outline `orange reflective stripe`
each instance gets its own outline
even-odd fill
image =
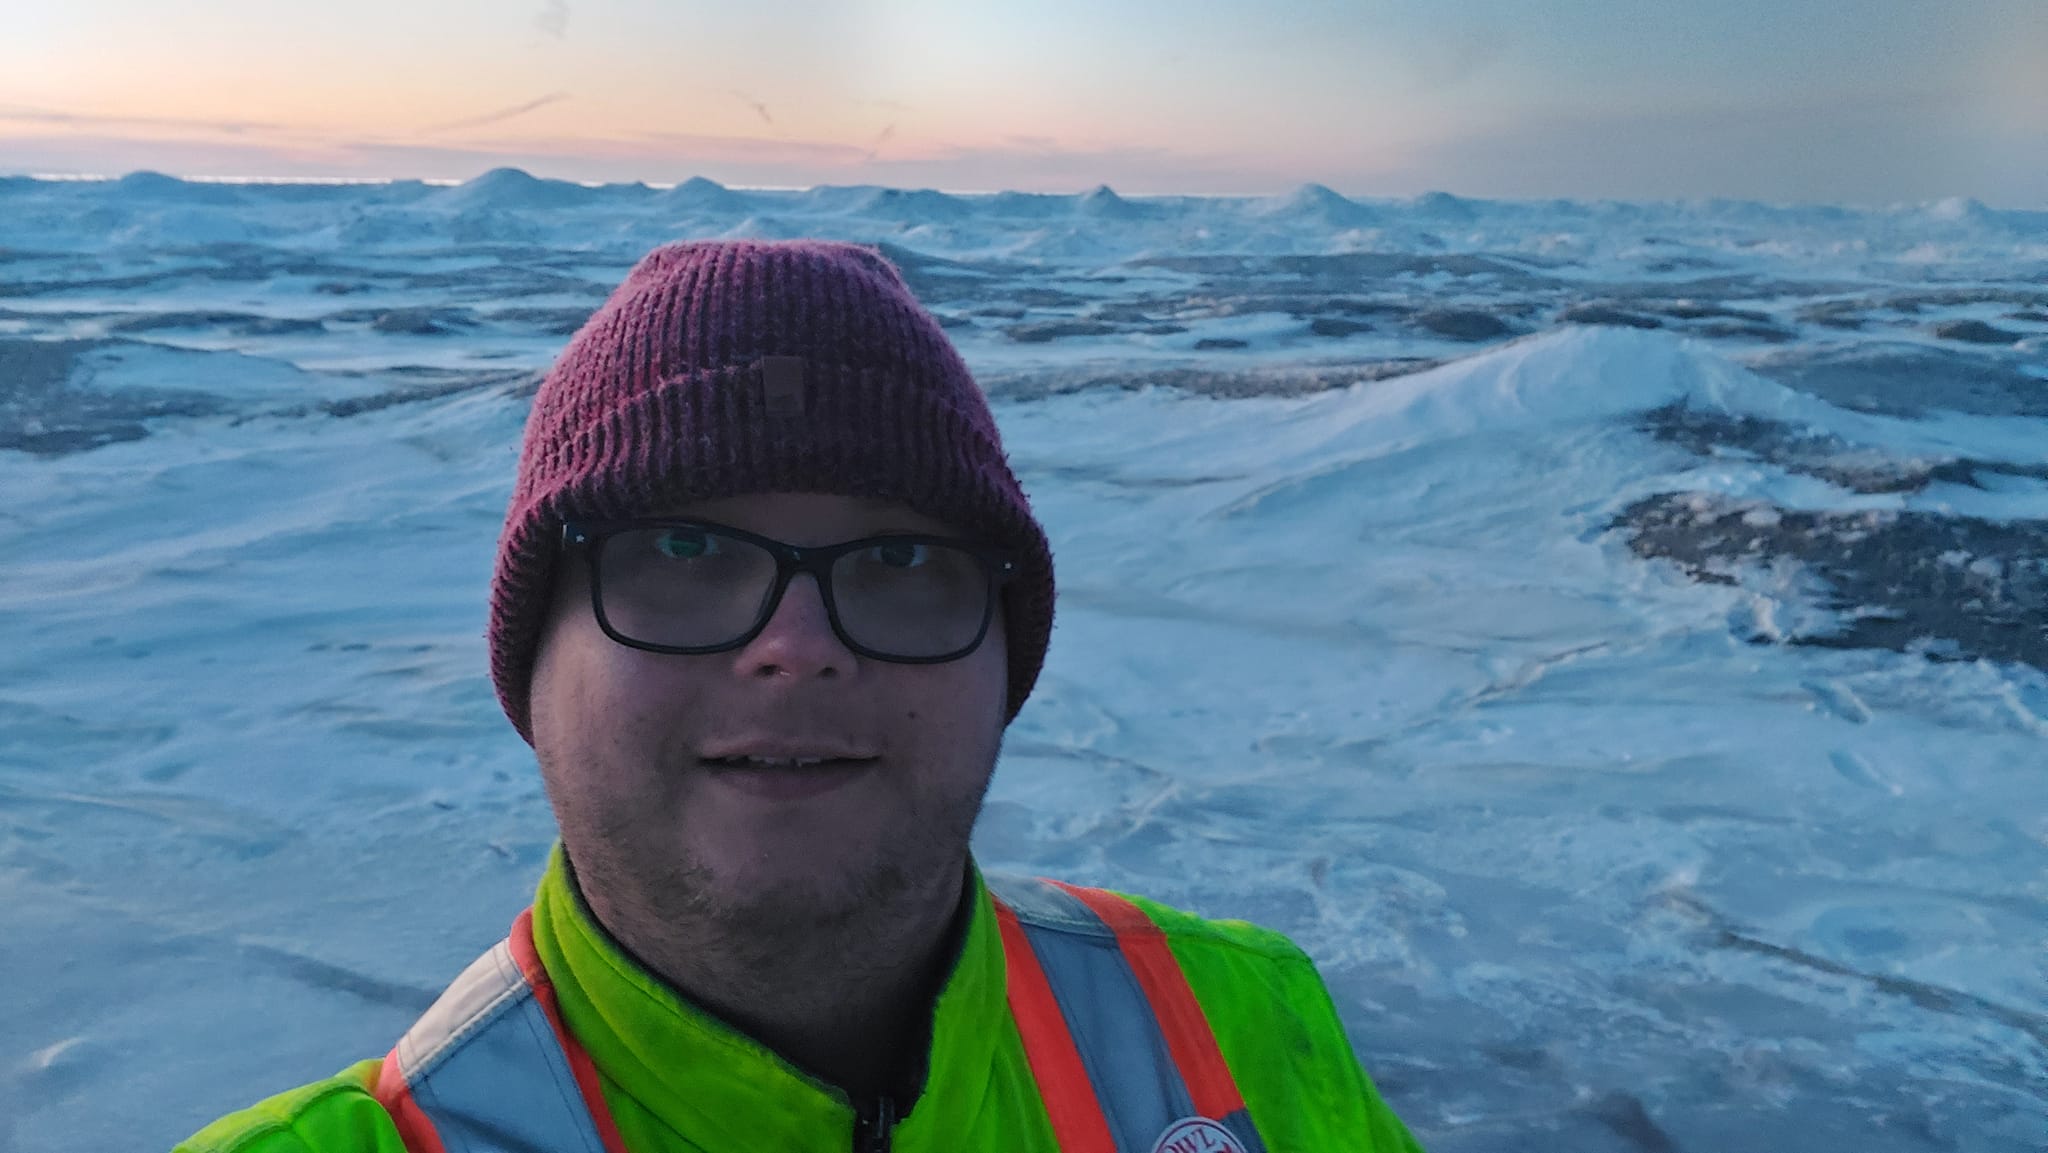
[[[1222,1119],[1244,1107],[1243,1099],[1216,1042],[1212,1029],[1162,931],[1134,904],[1109,892],[1055,881],[1051,882],[1086,904],[1115,934],[1123,955],[1149,1002],[1198,1114],[1209,1119]]]
[[[992,898],[1006,960],[1008,1001],[1033,1075],[1046,1108],[1061,1153],[1118,1153],[1116,1144],[1057,1001],[1014,910]]]
[[[408,1153],[447,1153],[439,1134],[416,1100],[402,1070],[397,1048],[395,1047],[381,1064],[378,1081],[372,1093],[390,1116]]]
[[[532,989],[567,1059],[595,1127],[607,1153],[629,1153],[603,1094],[597,1070],[587,1051],[563,1023],[552,983],[540,961],[533,942],[530,908],[519,913],[509,938],[513,958]]]

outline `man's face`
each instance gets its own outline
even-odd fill
[[[831,629],[814,577],[796,575],[763,631],[742,648],[712,655],[671,655],[631,649],[606,637],[591,611],[588,565],[579,557],[563,562],[530,684],[535,749],[569,854],[592,898],[636,917],[745,925],[751,934],[806,931],[907,893],[940,891],[957,879],[999,748],[1006,700],[1007,664],[1000,607],[980,647],[960,660],[927,666],[882,662],[851,653]],[[898,506],[823,494],[760,494],[677,506],[661,512],[713,521],[799,545],[824,545],[893,531],[962,535],[956,528]],[[872,757],[854,768],[822,771],[730,768],[706,760],[748,750]]]

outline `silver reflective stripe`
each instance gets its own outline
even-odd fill
[[[1120,1153],[1150,1153],[1162,1132],[1196,1111],[1150,1004],[1121,953],[1114,932],[1079,898],[1042,879],[987,875],[984,879],[992,893],[1014,911],[1055,997]]]
[[[402,1074],[417,1104],[432,1122],[448,1153],[604,1153],[602,1141],[559,1041],[533,991],[512,957],[509,942],[502,942],[470,966],[403,1037],[396,1050]]]

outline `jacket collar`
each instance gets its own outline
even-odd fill
[[[564,1022],[588,1051],[602,1076],[654,1120],[707,1153],[764,1149],[842,1153],[851,1147],[856,1107],[842,1091],[812,1076],[677,991],[637,963],[595,920],[578,891],[561,846],[557,842],[535,897],[532,924],[537,952],[553,983]],[[967,926],[957,939],[960,953],[935,1002],[922,1093],[894,1130],[891,1146],[900,1153],[964,1148],[989,1084],[1001,1022],[1007,1013],[1003,950],[982,875],[970,860]],[[610,1096],[622,1128],[630,1124],[618,1096]]]

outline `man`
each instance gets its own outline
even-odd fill
[[[507,717],[534,748],[562,835],[530,909],[386,1056],[222,1119],[179,1148],[199,1153],[763,1150],[1360,1151],[1416,1147],[1359,1067],[1313,964],[1282,936],[1239,922],[1209,922],[1137,897],[1020,878],[983,878],[967,850],[1004,730],[1031,692],[1051,634],[1054,577],[1048,544],[1007,464],[989,408],[941,328],[873,249],[825,242],[676,243],[649,254],[571,342],[542,385],[531,412],[491,593],[491,669]]]

